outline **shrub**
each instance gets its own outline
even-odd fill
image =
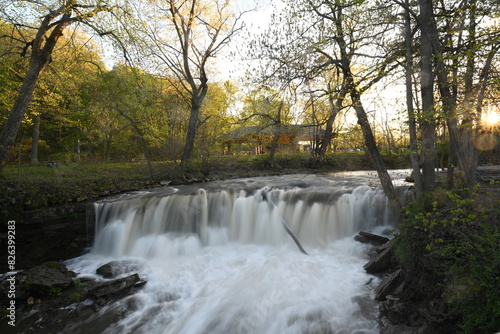
[[[485,205],[485,197],[475,193],[467,197],[463,194],[469,194],[469,190],[452,191],[437,189],[423,198],[407,205],[404,210],[397,240],[397,255],[407,270],[411,272],[413,291],[412,298],[426,298],[425,294],[434,293],[448,303],[448,313],[445,320],[456,319],[457,325],[462,333],[493,333],[499,329],[500,301],[500,279],[498,275],[500,271],[499,234],[500,210],[497,203],[490,202],[494,205]]]

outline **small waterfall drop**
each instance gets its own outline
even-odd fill
[[[367,246],[353,240],[353,236],[361,230],[382,231],[392,225],[393,218],[383,192],[373,185],[373,179],[355,176],[337,178],[306,176],[252,179],[206,184],[202,187],[188,186],[133,193],[122,197],[94,204],[96,241],[90,253],[69,263],[71,269],[84,275],[94,275],[97,267],[112,260],[125,260],[140,263],[140,276],[148,281],[142,290],[122,302],[126,310],[121,320],[108,326],[103,333],[270,333],[377,333],[376,305],[371,296],[376,279],[363,271]],[[310,256],[302,254],[282,225],[283,219]],[[400,189],[404,198],[406,190]]]
[[[306,247],[317,247],[349,236],[361,230],[372,230],[381,226],[390,226],[391,216],[385,197],[381,190],[365,186],[361,186],[351,190],[342,189],[318,192],[296,187],[286,189],[274,188],[261,188],[250,194],[246,189],[238,192],[221,189],[212,193],[202,188],[196,189],[189,194],[172,194],[164,196],[147,194],[134,198],[96,204],[96,235],[93,253],[112,256],[137,255],[141,254],[150,257],[162,256],[166,250],[156,243],[164,245],[164,239],[179,240],[191,240],[193,247],[219,246],[232,242],[251,244],[281,245],[291,240],[281,224],[283,218],[293,232]],[[263,191],[267,194],[272,205],[263,199]],[[178,249],[180,255],[186,252],[185,246]]]

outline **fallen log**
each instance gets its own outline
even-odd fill
[[[281,215],[282,225],[283,227],[293,240],[299,249],[300,251],[306,255],[308,255],[308,254],[304,249],[300,243],[298,239],[291,230],[288,225],[285,219]],[[274,208],[276,208],[276,206],[273,201],[269,199],[267,195],[267,190],[263,189],[261,193],[264,200],[270,205]]]

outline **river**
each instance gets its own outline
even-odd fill
[[[81,277],[103,278],[95,273],[96,268],[110,261],[121,261],[131,264],[147,283],[138,293],[99,310],[103,317],[110,310],[120,308],[122,319],[101,325],[99,331],[105,333],[323,333],[378,333],[377,306],[373,299],[373,289],[379,280],[363,271],[369,246],[354,241],[353,237],[362,230],[384,234],[392,228],[393,220],[384,195],[377,185],[376,173],[351,172],[331,175],[298,175],[244,179],[186,186],[166,187],[148,191],[136,192],[99,202],[94,205],[96,232],[94,244],[89,254],[67,261],[67,266]],[[407,175],[407,171],[392,171],[393,180],[401,180]],[[285,227],[291,230],[307,254],[302,253]],[[90,322],[78,325],[87,332],[97,331]],[[405,188],[401,188],[401,198],[407,195]]]

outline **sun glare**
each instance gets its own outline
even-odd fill
[[[483,120],[484,124],[487,126],[493,127],[494,126],[500,125],[500,114],[497,112],[490,112],[483,115],[485,116]]]

